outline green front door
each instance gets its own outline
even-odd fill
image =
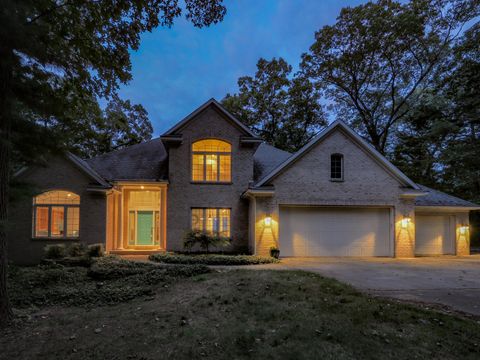
[[[153,245],[153,211],[137,211],[137,245]]]

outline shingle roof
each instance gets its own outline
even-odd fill
[[[276,167],[289,158],[292,154],[288,152],[279,149],[265,143],[262,143],[257,149],[254,155],[254,180],[256,181],[273,170]]]
[[[479,205],[456,197],[422,185],[418,184],[421,189],[427,193],[427,195],[416,198],[415,205],[418,206],[440,206],[463,207],[479,207]]]
[[[104,178],[109,181],[116,180],[166,180],[168,175],[168,169],[167,152],[161,140],[157,138],[149,141],[111,152],[90,159],[86,159],[85,162]]]

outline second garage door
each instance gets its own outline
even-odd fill
[[[348,208],[296,207],[280,207],[280,252],[282,256],[393,256],[392,251],[390,229],[390,210],[386,208]]]
[[[415,251],[416,255],[432,255],[455,254],[455,245],[454,241],[455,237],[455,217],[447,215],[422,215],[416,214],[415,218],[416,222],[416,230]]]

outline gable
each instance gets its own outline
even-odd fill
[[[344,123],[340,121],[335,121],[296,153],[257,182],[256,186],[258,187],[272,182],[275,178],[279,176],[289,168],[293,166],[302,158],[313,151],[334,134],[341,133],[349,142],[341,142],[345,145],[355,145],[356,151],[362,152],[369,157],[372,163],[381,168],[392,177],[398,181],[399,185],[412,188],[418,190],[418,185],[411,180],[397,168],[392,164],[382,155],[367,143],[363,139]],[[343,153],[342,147],[337,147],[337,153]],[[328,158],[330,162],[330,155],[335,152],[328,152]],[[328,171],[330,171],[330,165],[328,165]]]
[[[191,124],[189,123],[196,121],[201,114],[207,110],[212,109],[216,111],[220,115],[222,119],[236,128],[240,131],[242,135],[250,137],[256,138],[256,135],[247,127],[237,119],[222,106],[219,102],[212,98],[206,102],[175,125],[164,133],[161,137],[167,137],[181,134],[184,129]]]

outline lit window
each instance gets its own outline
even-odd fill
[[[192,208],[191,212],[192,218],[192,230],[198,230],[203,231],[225,237],[230,237],[230,209],[220,208]]]
[[[64,191],[48,191],[33,198],[33,237],[60,238],[77,238],[79,235],[79,213],[80,197],[72,192]]]
[[[192,180],[200,182],[231,182],[231,145],[228,143],[220,140],[212,139],[198,141],[192,144]]]
[[[341,154],[332,154],[331,157],[331,179],[334,180],[343,180],[343,155]]]

